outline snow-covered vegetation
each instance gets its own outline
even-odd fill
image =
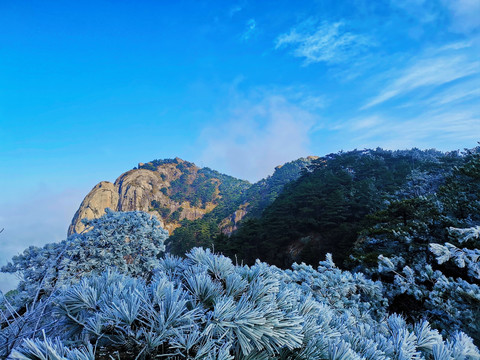
[[[253,267],[234,265],[230,259],[196,247],[183,259],[162,253],[165,234],[154,219],[141,212],[121,213],[108,212],[103,218],[90,222],[92,230],[56,245],[47,245],[42,249],[30,248],[6,268],[10,271],[17,270],[25,276],[16,294],[2,298],[1,356],[13,359],[77,360],[102,359],[318,359],[478,359],[480,354],[470,338],[462,332],[455,332],[446,339],[423,318],[409,324],[401,316],[389,313],[382,282],[369,280],[363,274],[343,271],[336,267],[330,255],[315,268],[302,264],[295,264],[287,271],[258,261]]]

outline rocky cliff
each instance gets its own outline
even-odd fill
[[[229,235],[238,228],[239,223],[246,217],[256,217],[278,196],[285,184],[298,178],[303,170],[308,166],[315,157],[299,159],[277,167],[272,175],[254,184],[228,176],[207,168],[199,168],[194,164],[178,158],[139,163],[138,167],[121,175],[114,183],[103,181],[96,185],[85,198],[76,213],[68,230],[68,234],[79,233],[86,229],[80,219],[87,218],[99,218],[107,207],[115,211],[127,211],[138,210],[147,212],[157,217],[165,228],[171,233],[183,224],[201,219],[208,214],[208,222],[212,223],[225,234]]]
[[[120,176],[114,183],[103,181],[96,185],[85,198],[76,213],[68,230],[68,234],[79,233],[86,229],[80,219],[87,218],[97,218],[103,215],[107,207],[115,211],[127,211],[140,210],[156,216],[171,234],[179,226],[182,220],[196,220],[213,210],[225,196],[221,190],[221,185],[227,180],[242,188],[248,188],[250,184],[248,182],[232,178],[209,169],[201,169],[194,164],[175,157],[175,159],[156,161],[144,164],[140,163],[138,168],[128,171]]]

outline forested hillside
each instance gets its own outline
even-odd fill
[[[328,252],[332,253],[338,263],[343,264],[349,257],[350,252],[359,235],[369,228],[382,211],[392,211],[396,207],[416,208],[415,202],[423,203],[426,196],[433,202],[441,201],[445,203],[442,207],[445,211],[456,205],[450,204],[456,196],[470,196],[475,203],[475,194],[463,195],[456,195],[449,174],[456,172],[455,167],[464,164],[472,156],[456,153],[442,153],[434,150],[422,151],[415,149],[407,151],[389,151],[378,149],[360,151],[342,152],[315,159],[300,179],[287,185],[278,198],[264,210],[260,217],[248,219],[230,238],[221,236],[216,239],[215,248],[222,252],[251,263],[257,258],[282,267],[288,267],[293,261],[315,264]],[[447,215],[457,218],[452,208]],[[406,212],[405,216],[410,218],[411,214]],[[399,209],[396,214],[400,214],[403,210]]]
[[[265,207],[271,204],[280,193],[284,185],[299,178],[301,171],[317,157],[310,157],[299,159],[276,167],[272,175],[254,184],[233,177],[208,168],[199,168],[193,163],[178,158],[170,159],[154,160],[147,163],[139,163],[137,167],[119,176],[114,183],[103,181],[98,184],[87,194],[73,218],[67,235],[84,232],[85,228],[81,220],[99,218],[104,214],[106,208],[116,211],[143,211],[156,216],[164,228],[172,235],[169,241],[169,250],[176,254],[181,255],[195,246],[212,246],[215,237],[222,233],[229,235],[237,229],[240,222],[247,218],[259,216]]]
[[[231,186],[229,182],[222,181],[221,189],[229,195],[223,196],[214,209],[200,219],[192,220],[185,219],[181,222],[181,226],[170,236],[168,243],[169,250],[175,254],[181,256],[195,246],[212,247],[217,237],[228,236],[235,231],[242,221],[260,216],[265,208],[273,202],[281,193],[285,185],[299,178],[302,172],[316,157],[301,158],[277,167],[272,175],[253,184],[248,187],[239,188]],[[212,170],[206,169],[212,173],[219,174]]]

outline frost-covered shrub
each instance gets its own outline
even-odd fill
[[[55,291],[61,286],[77,282],[85,275],[91,273],[101,273],[109,268],[114,268],[118,271],[136,277],[148,278],[152,276],[152,271],[159,265],[160,257],[164,250],[164,242],[168,235],[156,218],[141,212],[113,212],[108,209],[102,218],[84,221],[88,228],[88,232],[72,235],[65,241],[46,245],[42,248],[30,247],[22,254],[14,257],[10,263],[2,268],[3,272],[17,273],[22,278],[15,295],[1,300],[0,306],[2,310],[0,324],[0,357],[20,340],[33,334],[52,323],[45,315],[51,311],[52,302],[56,295]]]
[[[434,243],[429,245],[430,251],[434,253],[437,257],[437,262],[441,264],[451,260],[460,268],[467,268],[470,277],[480,280],[480,249],[460,248],[450,243],[446,243],[443,245]],[[449,229],[451,234],[456,237],[458,243],[471,242],[480,247],[480,226],[464,229],[452,228]]]
[[[227,257],[212,254],[209,250],[195,248],[183,259],[168,255],[161,259],[152,278],[148,279],[107,271],[99,275],[93,273],[72,284],[66,284],[52,296],[51,305],[38,319],[42,325],[11,352],[10,359],[70,359],[74,360],[113,359],[328,359],[336,360],[359,359],[442,359],[480,359],[480,354],[466,334],[456,333],[447,341],[424,320],[410,326],[398,315],[388,315],[381,294],[381,284],[336,268],[330,256],[316,269],[300,264],[287,271],[259,262],[252,266],[234,266]]]
[[[387,298],[393,299],[400,294],[406,294],[414,297],[422,305],[422,314],[430,318],[434,325],[446,333],[451,333],[456,330],[462,330],[468,332],[475,340],[480,340],[480,287],[477,281],[480,277],[480,250],[476,248],[460,248],[450,243],[441,244],[430,243],[428,247],[435,256],[437,264],[442,264],[451,261],[460,268],[467,270],[463,278],[447,276],[440,270],[434,270],[435,264],[428,261],[428,254],[424,255],[422,261],[414,262],[407,262],[403,257],[394,257],[390,258],[379,255],[379,273],[394,273],[394,283],[384,283]],[[479,238],[479,226],[465,229],[450,228],[451,240],[457,244],[469,243],[470,247],[480,247]]]
[[[456,330],[466,331],[480,345],[480,245],[479,232],[480,216],[478,212],[480,201],[480,154],[477,149],[466,154],[462,166],[453,169],[452,173],[446,177],[437,192],[429,194],[420,188],[415,188],[415,184],[427,184],[431,181],[418,172],[416,182],[409,183],[410,189],[405,189],[394,198],[387,200],[385,208],[369,216],[369,224],[362,232],[355,245],[351,258],[350,264],[357,271],[382,282],[385,296],[389,303],[389,311],[403,313],[410,322],[425,316],[433,326],[445,334],[453,334]]]
[[[12,261],[1,269],[2,272],[15,273],[21,276],[18,299],[20,303],[27,303],[35,299],[40,295],[48,294],[60,285],[76,281],[91,272],[99,273],[108,268],[114,267],[120,272],[136,276],[148,277],[152,270],[158,265],[159,257],[165,249],[164,242],[168,236],[168,232],[162,228],[156,218],[142,212],[116,212],[106,209],[106,214],[99,219],[83,220],[89,231],[72,235],[60,243],[47,244],[43,248],[31,247],[25,250],[23,254],[13,257]]]
[[[300,283],[308,289],[317,300],[323,303],[327,303],[334,309],[340,310],[347,307],[351,313],[355,313],[359,316],[364,313],[368,313],[373,312],[379,318],[385,315],[385,311],[387,304],[383,296],[383,288],[380,282],[374,282],[368,279],[361,273],[353,273],[338,269],[333,262],[331,254],[327,254],[325,261],[320,262],[320,266],[316,270],[311,266],[304,264],[292,264],[292,270],[286,270],[285,273],[289,278],[290,281],[294,281]]]
[[[61,243],[48,245],[41,249],[30,248],[2,270],[21,273],[23,277],[17,297],[10,303],[6,297],[1,297],[0,358],[29,360],[158,359],[297,359],[367,360],[406,359],[464,360],[480,359],[480,354],[470,338],[462,332],[449,330],[463,328],[461,322],[472,324],[465,327],[471,334],[479,323],[476,319],[478,290],[470,282],[450,279],[423,261],[412,267],[405,263],[422,257],[382,259],[383,269],[395,274],[393,283],[373,281],[362,274],[342,270],[336,267],[330,255],[315,268],[304,264],[294,264],[291,269],[283,270],[258,261],[252,266],[235,266],[229,258],[200,248],[193,249],[183,259],[163,253],[166,234],[155,218],[141,212],[119,213],[108,212],[103,218],[87,221],[89,231],[72,237]],[[422,315],[436,321],[444,316],[446,321],[430,324],[419,316],[409,324],[401,316],[389,313],[389,299],[402,292],[411,294],[431,305]],[[465,230],[462,238],[466,244],[474,238]],[[448,322],[449,327],[438,326]]]

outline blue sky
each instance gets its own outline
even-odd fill
[[[480,139],[480,0],[470,0],[240,1],[13,1],[0,1],[0,228],[6,227],[0,238],[0,264],[29,244],[38,245],[63,239],[70,219],[85,194],[100,180],[112,180],[140,162],[177,156],[254,182],[271,173],[276,165],[304,156],[377,146],[392,149],[417,147],[450,150],[474,147]]]

